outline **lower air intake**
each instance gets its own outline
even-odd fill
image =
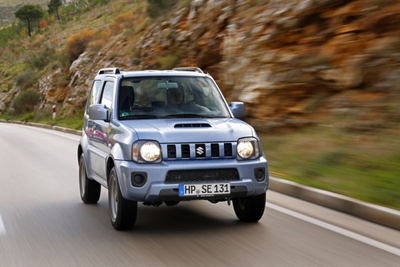
[[[171,183],[192,182],[201,182],[206,181],[210,182],[215,181],[236,181],[240,180],[239,174],[236,168],[230,168],[228,169],[211,169],[189,170],[178,170],[168,171],[166,179],[166,183]]]

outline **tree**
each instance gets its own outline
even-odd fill
[[[27,22],[28,30],[28,34],[30,38],[31,36],[31,22],[38,19],[42,18],[44,16],[44,12],[41,6],[37,5],[28,4],[19,8],[15,13],[15,17],[16,17],[22,21],[26,21]]]
[[[51,1],[47,4],[49,11],[48,9],[49,14],[51,14],[55,13],[57,17],[57,20],[60,21],[59,11],[58,13],[59,8],[62,4],[62,0],[49,0]]]

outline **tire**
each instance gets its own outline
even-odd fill
[[[110,217],[112,225],[116,230],[128,230],[134,227],[136,222],[137,212],[137,201],[131,201],[126,199],[122,196],[116,172],[115,167],[113,167],[109,175],[109,188],[108,193],[109,199]]]
[[[80,194],[82,201],[86,204],[96,204],[99,200],[101,192],[101,185],[94,180],[89,179],[87,175],[86,168],[85,160],[83,154],[82,154],[80,158],[79,167],[79,178]]]
[[[243,221],[244,222],[256,222],[260,220],[263,215],[265,209],[266,197],[266,193],[263,194],[247,198],[242,198],[234,199],[233,202],[234,209],[235,213],[239,220]]]

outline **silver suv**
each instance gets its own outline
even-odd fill
[[[88,98],[84,116],[83,132],[78,149],[80,193],[83,202],[89,204],[97,203],[100,196],[101,185],[108,189],[111,223],[116,230],[130,229],[135,225],[137,213],[137,202],[157,206],[164,203],[168,206],[177,205],[180,201],[197,200],[207,200],[214,203],[233,200],[234,212],[241,221],[250,222],[257,222],[264,214],[266,192],[269,180],[267,161],[263,153],[260,141],[255,131],[251,126],[236,118],[244,116],[244,104],[240,102],[232,102],[229,107],[213,78],[198,68],[179,68],[163,71],[121,71],[117,68],[107,68],[99,71],[93,82]]]

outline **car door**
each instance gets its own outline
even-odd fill
[[[102,86],[103,81],[99,80],[95,80],[93,83],[88,97],[86,106],[85,111],[83,125],[83,130],[87,136],[89,148],[88,146],[88,152],[86,160],[89,171],[89,175],[92,176],[93,173],[96,173],[91,159],[93,158],[92,154],[92,150],[91,146],[93,145],[92,142],[93,137],[94,121],[89,118],[89,111],[90,105],[99,103]]]
[[[110,125],[109,121],[98,120],[94,120],[93,122],[91,142],[92,142],[92,159],[93,169],[97,175],[101,177],[102,179],[106,179],[106,159],[109,154],[111,150],[111,145],[109,142],[109,137]],[[100,99],[100,103],[106,106],[109,111],[109,118],[112,111],[112,107],[114,91],[115,84],[114,80],[107,79],[104,84]]]

